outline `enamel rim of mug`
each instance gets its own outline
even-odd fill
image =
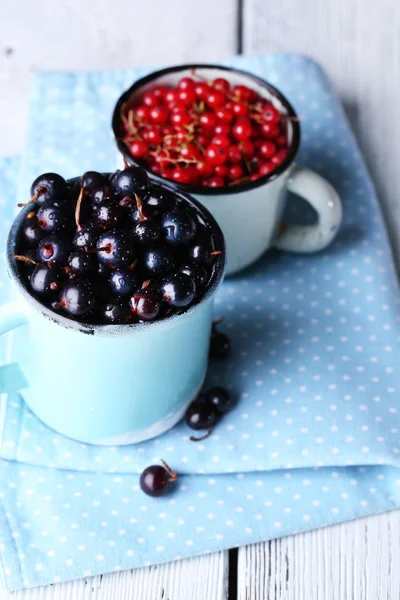
[[[26,288],[18,271],[17,262],[13,257],[20,233],[22,222],[33,206],[27,206],[20,211],[13,222],[8,236],[6,250],[6,258],[8,274],[17,286],[24,299],[40,313],[55,323],[69,329],[76,330],[88,334],[98,334],[106,336],[113,336],[129,335],[134,330],[141,330],[145,328],[166,327],[196,311],[201,305],[215,293],[222,281],[226,262],[226,254],[224,236],[217,222],[208,210],[199,202],[190,196],[164,183],[159,183],[152,180],[151,185],[160,191],[166,189],[194,208],[211,232],[217,249],[221,250],[220,254],[215,257],[212,267],[212,273],[203,294],[188,309],[165,318],[159,320],[140,323],[114,324],[90,324],[75,320],[54,311],[43,304]],[[66,181],[71,184],[79,181],[79,176]],[[105,177],[111,174],[105,172]]]
[[[122,105],[130,96],[139,91],[142,86],[155,80],[164,75],[185,70],[198,69],[212,69],[239,74],[254,82],[259,86],[267,90],[272,96],[276,97],[285,108],[288,116],[297,119],[297,115],[292,106],[283,94],[268,82],[257,76],[244,70],[213,64],[200,63],[198,64],[187,64],[161,69],[139,79],[127,90],[120,96],[115,106],[112,118],[112,131],[119,150],[129,163],[146,169],[153,180],[159,183],[166,183],[171,185],[176,189],[184,193],[211,196],[236,194],[257,188],[276,178],[284,172],[294,160],[300,146],[300,127],[297,120],[292,120],[292,142],[287,157],[270,173],[265,175],[254,181],[244,182],[238,185],[213,188],[175,182],[162,177],[147,169],[144,161],[132,157],[125,143],[120,140],[118,136],[120,121],[120,110]]]

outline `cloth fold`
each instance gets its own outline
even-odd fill
[[[210,364],[206,385],[222,384],[238,397],[237,409],[222,419],[208,439],[194,444],[184,422],[155,440],[128,447],[91,446],[68,440],[45,427],[27,408],[17,390],[2,397],[0,452],[0,569],[4,588],[13,589],[171,560],[275,537],[395,508],[399,505],[399,417],[396,402],[399,386],[398,284],[385,227],[368,173],[331,85],[315,61],[299,56],[278,54],[260,57],[237,57],[225,63],[255,72],[277,86],[295,106],[302,123],[302,148],[297,162],[321,172],[336,187],[344,203],[344,224],[336,240],[326,251],[309,257],[270,252],[247,271],[225,281],[215,303],[215,311],[232,340],[233,354],[227,361]],[[55,170],[70,178],[88,169],[113,170],[119,159],[109,131],[112,108],[120,93],[149,69],[106,73],[38,73],[33,80],[27,149],[21,170],[19,197],[27,198],[30,183],[39,172]],[[139,490],[138,475],[144,468],[162,458],[181,475],[175,494],[157,500],[148,498]],[[0,163],[1,207],[0,239],[3,243],[16,205],[16,160]],[[300,199],[292,197],[285,219],[295,221],[316,218]],[[3,303],[9,290],[2,270],[0,298]],[[3,360],[18,362],[12,351],[6,354],[2,339]]]

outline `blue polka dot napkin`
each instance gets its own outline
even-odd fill
[[[398,392],[400,387],[398,312],[399,300],[398,285],[384,224],[368,173],[332,87],[316,63],[301,56],[279,54],[261,57],[237,57],[228,63],[256,73],[277,85],[296,107],[302,121],[303,137],[298,163],[314,168],[334,184],[343,198],[345,219],[338,237],[328,250],[310,257],[271,252],[252,268],[223,284],[216,303],[216,316],[224,316],[224,328],[232,338],[233,354],[225,363],[211,366],[207,383],[226,384],[239,399],[238,407],[218,424],[210,438],[199,443],[190,442],[188,429],[183,423],[157,439],[129,447],[94,447],[68,440],[45,428],[22,403],[10,366],[0,370],[0,391],[4,391],[0,412],[2,434],[0,446],[0,570],[2,585],[10,590],[177,559],[306,530],[398,507],[400,503]],[[40,73],[34,77],[27,149],[23,160],[20,193],[26,199],[30,181],[40,172],[54,170],[71,177],[87,169],[113,170],[118,160],[110,131],[110,116],[117,96],[147,69],[107,73]],[[144,467],[163,458],[181,475],[175,494],[153,500],[139,491],[138,475]],[[0,164],[1,208],[0,234],[3,244],[15,207],[16,161],[8,160]],[[288,219],[297,220],[305,207],[292,198]],[[2,344],[3,360],[18,361],[11,348]],[[3,302],[10,291],[2,270],[0,294]]]

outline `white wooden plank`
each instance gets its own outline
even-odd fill
[[[387,219],[398,265],[400,256],[400,203],[397,190],[400,184],[400,174],[397,158],[400,139],[400,122],[397,116],[397,100],[400,90],[400,43],[398,33],[400,26],[400,5],[389,0],[367,4],[362,0],[338,0],[334,2],[283,0],[244,0],[243,50],[248,53],[260,53],[270,51],[298,52],[312,56],[323,65],[333,80],[343,100],[377,186]],[[398,562],[400,551],[399,521],[400,513],[398,512],[239,550],[239,572],[244,571],[239,580],[239,599],[256,598],[310,600],[359,600],[384,600],[400,598],[400,581],[398,569],[394,567]],[[256,572],[268,574],[272,564],[271,554],[277,543],[281,557],[286,556],[288,568],[279,582],[274,582],[272,573],[267,579],[251,577]]]
[[[398,567],[400,558],[400,512],[398,511],[294,536],[239,549],[238,574],[238,600],[268,599],[273,600],[396,600],[400,597],[400,571]]]
[[[30,71],[37,69],[56,70],[60,69],[95,70],[124,68],[138,65],[165,64],[188,61],[213,60],[233,54],[236,50],[236,0],[202,0],[199,6],[185,0],[171,0],[164,2],[133,0],[84,0],[30,0],[22,5],[18,2],[0,2],[0,21],[2,25],[0,48],[0,155],[21,152],[23,145]]]
[[[166,2],[144,2],[140,0],[115,0],[111,3],[107,0],[58,0],[32,0],[24,3],[0,2],[0,20],[2,27],[0,50],[0,156],[23,151],[30,72],[37,69],[56,70],[95,70],[123,68],[138,65],[164,64],[176,62],[211,60],[233,54],[236,48],[236,0],[203,0],[199,8],[184,0],[170,0]],[[227,553],[219,553],[153,568],[115,574],[13,594],[0,593],[0,599],[29,600],[124,600],[136,598],[187,600],[187,598],[221,600],[226,597]]]
[[[392,0],[382,0],[378,2],[367,2],[363,0],[337,0],[333,1],[313,0],[278,0],[244,0],[244,52],[259,53],[270,51],[298,52],[312,56],[324,66],[339,90],[368,163],[382,201],[399,265],[400,261],[400,204],[399,200],[400,172],[398,165],[398,153],[400,145],[400,121],[398,117],[398,99],[400,95],[400,3]]]
[[[228,564],[227,553],[221,552],[163,565],[89,578],[77,581],[15,592],[0,592],[0,600],[189,600],[225,600],[227,592],[227,578]]]

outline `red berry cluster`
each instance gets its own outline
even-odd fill
[[[261,97],[253,90],[243,85],[231,86],[225,78],[218,78],[213,81],[204,81],[194,71],[193,76],[180,79],[176,88],[158,85],[143,95],[138,103],[137,94],[121,106],[121,139],[127,147],[132,157],[139,159],[148,170],[167,179],[180,183],[212,187],[221,187],[238,184],[248,180],[253,181],[271,172],[286,158],[288,151],[287,124],[289,117],[283,114],[270,102]]]

